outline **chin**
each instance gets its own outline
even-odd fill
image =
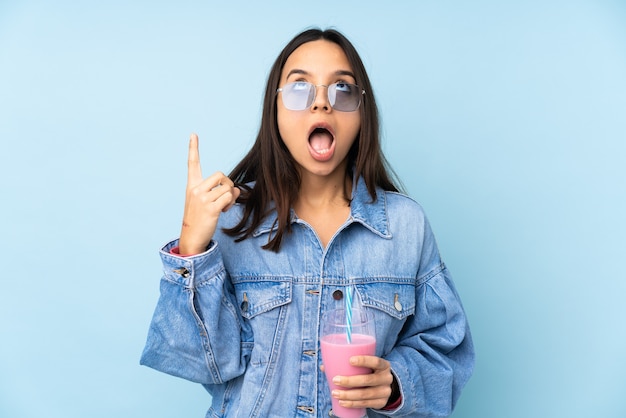
[[[331,160],[331,161],[321,163],[316,161],[309,165],[302,167],[303,171],[310,173],[310,174],[322,177],[326,177],[337,174],[339,172],[345,172],[346,164],[342,163],[337,164]]]

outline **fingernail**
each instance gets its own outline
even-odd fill
[[[332,396],[335,398],[338,398],[340,394],[341,393],[337,390],[333,390],[332,392]]]
[[[340,377],[338,376],[336,376],[332,379],[333,383],[338,384],[340,383]]]

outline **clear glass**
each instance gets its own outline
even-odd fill
[[[369,374],[373,371],[367,368],[351,366],[349,362],[350,357],[360,355],[375,355],[376,343],[374,321],[365,309],[353,309],[350,328],[347,324],[346,310],[342,308],[326,312],[322,318],[321,352],[326,376],[331,392],[335,389],[350,390],[336,385],[331,381],[336,375],[347,376]],[[332,398],[332,416],[340,418],[359,418],[366,417],[366,410],[362,408],[347,408],[340,406],[338,400]]]
[[[281,88],[277,89],[277,93],[282,92],[282,100],[285,107],[290,110],[305,110],[311,107],[315,100],[318,87],[327,87],[328,101],[333,109],[344,112],[351,112],[357,110],[361,102],[361,96],[366,93],[358,86],[354,84],[344,83],[336,83],[329,85],[317,85],[307,82],[293,82],[285,85]]]

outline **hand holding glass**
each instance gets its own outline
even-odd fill
[[[321,351],[324,368],[331,392],[336,389],[345,390],[350,389],[335,385],[331,380],[336,376],[350,376],[368,374],[372,373],[372,369],[352,366],[349,361],[352,356],[366,355],[370,356],[375,355],[376,343],[373,319],[368,318],[367,311],[360,309],[356,309],[352,311],[351,321],[347,319],[346,310],[342,308],[329,311],[323,315],[322,320]],[[339,400],[332,398],[332,410],[333,416],[341,418],[361,418],[366,416],[366,410],[362,408],[347,408],[339,405]]]

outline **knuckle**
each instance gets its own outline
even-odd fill
[[[359,383],[360,386],[364,387],[363,391],[367,390],[369,389],[365,389],[374,385],[374,379],[373,374],[369,374],[367,375],[363,375]]]
[[[362,389],[361,399],[372,399],[376,397],[376,389],[371,387],[366,388]]]
[[[221,211],[221,205],[218,203],[214,201],[209,201],[211,202],[207,202],[207,210],[208,208],[210,214],[215,215],[220,213]]]
[[[393,377],[394,376],[390,374],[392,373],[388,373],[386,377],[386,382],[385,382],[390,388],[392,384],[394,379]]]
[[[207,205],[211,203],[212,202],[210,198],[207,194],[200,191],[198,191],[195,195],[199,200],[202,204]]]
[[[188,187],[187,190],[187,196],[193,198],[198,198],[198,197],[200,194],[199,190],[195,187]]]

